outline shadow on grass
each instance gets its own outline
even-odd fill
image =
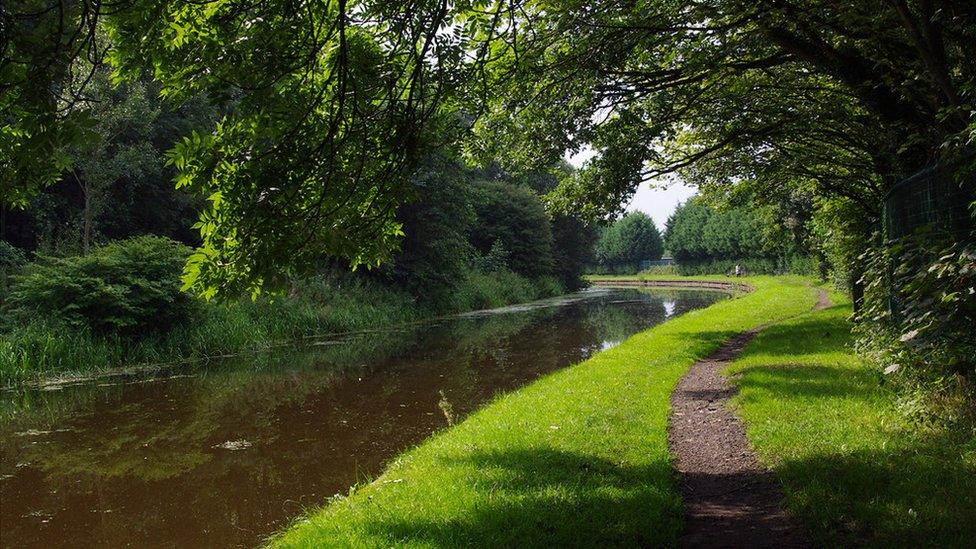
[[[762,344],[748,346],[742,354],[742,358],[758,353],[767,354],[781,354],[794,357],[811,353],[834,352],[845,351],[849,342],[850,326],[843,321],[847,314],[841,315],[843,307],[838,306],[826,309],[816,314],[809,314],[789,323],[768,328],[760,334]],[[842,322],[834,322],[828,320],[839,320]]]
[[[882,426],[870,423],[862,425],[853,417],[847,434],[851,450],[837,442],[825,443],[798,429],[801,457],[786,457],[774,467],[786,489],[790,509],[805,519],[816,541],[825,545],[885,545],[921,547],[970,547],[976,536],[976,460],[964,456],[967,447],[966,434],[944,432],[926,433],[910,429],[898,431],[893,428],[890,438],[878,433]],[[800,407],[821,404],[825,414],[833,413],[832,404],[844,410],[838,399],[849,399],[862,405],[887,405],[874,372],[808,365],[758,368],[738,383],[743,390],[740,405],[775,399],[797,402]],[[870,449],[854,449],[861,445],[860,437],[872,440]],[[839,419],[823,417],[823,422],[833,422]],[[970,453],[976,447],[970,438]]]
[[[732,369],[741,392],[737,402],[756,423],[748,429],[765,429],[764,440],[777,439],[771,450],[778,454],[774,470],[785,488],[788,508],[806,522],[817,546],[972,547],[976,535],[976,440],[972,431],[927,430],[903,424],[893,407],[893,396],[880,386],[880,374],[851,360],[848,347],[850,341],[849,308],[839,306],[766,330],[748,346]]]
[[[808,314],[784,325],[775,325],[761,330],[758,336],[762,341],[762,345],[751,344],[746,347],[738,358],[763,355],[782,355],[784,359],[794,361],[808,354],[827,352],[842,352],[846,350],[849,339],[849,326],[824,321],[820,315],[826,313],[835,314],[843,310],[843,306],[836,306],[824,310],[816,315]],[[679,331],[676,335],[683,340],[696,340],[702,345],[717,348],[739,334],[731,330]]]
[[[776,398],[780,395],[787,395],[791,398],[803,397],[808,398],[818,397],[827,399],[834,398],[853,398],[877,400],[879,390],[876,376],[870,373],[859,374],[830,367],[799,364],[792,364],[771,368],[752,368],[736,373],[736,385],[746,394],[738,398],[745,401],[754,400],[760,397],[750,396],[750,390],[757,390],[762,399],[769,398],[769,392]],[[739,378],[740,374],[757,374]]]
[[[613,546],[650,546],[673,545],[680,525],[681,501],[670,488],[673,479],[670,464],[663,460],[647,467],[623,466],[599,457],[566,452],[548,448],[530,448],[522,450],[472,454],[444,466],[477,467],[480,497],[475,502],[465,502],[464,510],[442,520],[411,520],[399,515],[371,522],[367,527],[379,539],[427,543],[440,547],[462,546],[466,547]]]
[[[805,518],[818,543],[833,546],[861,545],[907,547],[971,547],[976,537],[976,470],[959,451],[958,441],[945,437],[935,437],[922,441],[907,441],[894,447],[871,451],[858,451],[840,455],[833,453],[801,459],[786,460],[775,468],[787,491],[787,504],[794,512]]]

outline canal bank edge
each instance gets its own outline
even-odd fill
[[[675,483],[667,437],[670,396],[680,378],[694,362],[710,354],[733,335],[810,310],[816,299],[809,278],[791,277],[749,277],[743,280],[754,292],[692,312],[635,335],[618,346],[501,397],[452,428],[445,430],[393,461],[381,476],[301,519],[270,542],[275,546],[294,547],[323,545],[384,546],[404,544],[461,545],[631,544],[674,545],[681,527],[681,499]]]
[[[742,282],[707,279],[685,279],[663,278],[657,279],[619,277],[621,278],[602,278],[588,280],[593,286],[602,287],[633,287],[666,288],[707,289],[726,291],[733,293],[748,293],[755,290],[751,285]]]

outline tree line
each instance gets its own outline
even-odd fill
[[[767,210],[728,206],[718,209],[709,205],[704,197],[694,197],[679,206],[667,221],[664,236],[667,247],[677,264],[679,272],[685,274],[730,273],[737,264],[750,274],[776,274],[788,272],[799,274],[814,274],[816,257],[815,245],[808,229],[801,227],[795,232],[786,229],[796,221],[787,219],[774,220]]]

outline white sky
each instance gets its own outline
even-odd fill
[[[643,184],[639,187],[630,203],[627,207],[627,211],[641,211],[652,217],[659,229],[663,231],[666,220],[672,214],[679,204],[685,201],[697,192],[695,188],[685,185],[678,179],[673,182],[669,183],[667,188],[653,188],[648,184]]]
[[[642,211],[651,217],[662,232],[666,221],[679,204],[685,201],[696,193],[696,188],[683,184],[678,178],[667,178],[662,180],[657,184],[645,183],[640,185],[631,201],[626,207],[626,211]],[[587,148],[579,153],[566,159],[573,165],[578,168],[587,160],[593,157],[596,153],[591,149]]]

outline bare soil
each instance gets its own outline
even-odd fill
[[[685,506],[685,530],[679,542],[682,547],[808,547],[810,543],[802,527],[782,510],[783,493],[774,475],[759,464],[746,438],[743,424],[727,407],[729,399],[735,395],[735,389],[721,373],[761,328],[737,335],[708,357],[694,364],[678,385],[671,398],[672,409],[669,433],[669,444],[681,477],[680,487]],[[826,292],[821,290],[814,310],[820,310],[830,305]]]

